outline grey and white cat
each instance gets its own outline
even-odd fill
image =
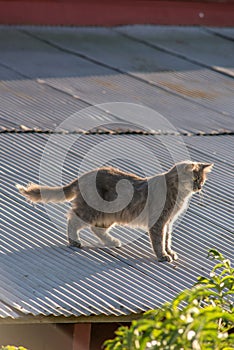
[[[81,247],[79,232],[83,227],[90,227],[93,233],[107,246],[120,247],[122,242],[110,235],[109,230],[113,225],[125,225],[146,228],[148,232],[155,253],[159,261],[172,261],[178,258],[176,253],[171,248],[171,236],[173,224],[180,214],[186,210],[191,196],[202,189],[206,179],[206,174],[211,171],[213,164],[184,161],[174,165],[168,172],[145,178],[110,167],[102,167],[89,172],[74,180],[68,185],[57,187],[40,186],[30,183],[27,187],[16,185],[20,193],[24,195],[30,202],[55,203],[69,201],[72,205],[67,217],[67,229],[68,241],[71,246]]]

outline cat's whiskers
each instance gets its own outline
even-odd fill
[[[199,192],[199,205],[202,206],[203,206],[204,200],[204,189],[201,189]]]
[[[204,204],[204,198],[207,197],[205,198],[210,198],[209,192],[208,192],[206,188],[204,188],[204,185],[201,190],[199,192],[199,203],[202,207]]]

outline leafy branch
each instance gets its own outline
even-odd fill
[[[184,349],[201,350],[234,350],[234,306],[233,302],[234,288],[234,271],[229,260],[224,258],[223,255],[214,249],[210,249],[208,256],[211,259],[219,261],[212,269],[209,277],[198,277],[197,281],[191,289],[185,290],[178,294],[172,302],[164,304],[161,309],[146,312],[141,319],[133,321],[130,327],[121,327],[117,330],[115,339],[109,340],[104,343],[105,350],[180,350]]]

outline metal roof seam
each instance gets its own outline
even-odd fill
[[[134,36],[125,32],[122,32],[120,27],[120,30],[115,30],[122,35],[128,37],[128,38],[141,43],[145,45],[153,48],[180,58],[202,67],[210,69],[219,74],[221,74],[230,77],[230,76],[231,75],[226,72],[219,71],[216,67],[212,66],[209,65],[199,60],[192,58],[187,55],[166,47],[159,44],[156,44]]]
[[[160,135],[165,136],[191,136],[189,137],[196,136],[226,136],[224,135],[230,136],[234,136],[234,130],[222,129],[224,130],[212,130],[209,132],[194,132],[190,131],[186,132],[177,131],[179,132],[161,131],[149,131],[141,129],[135,130],[130,128],[126,130],[124,128],[121,130],[112,129],[108,130],[103,130],[101,129],[92,131],[88,130],[88,131],[79,130],[69,131],[67,130],[55,131],[52,129],[48,129],[30,128],[25,125],[23,131],[21,124],[18,129],[14,127],[14,128],[9,129],[0,126],[0,133],[5,134],[30,134],[61,135],[127,135],[160,136]]]
[[[23,29],[22,32],[45,43],[52,46],[57,49],[62,51],[79,57],[87,60],[93,63],[101,66],[115,71],[115,72],[123,74],[151,86],[154,86],[161,90],[185,100],[195,104],[201,105],[205,108],[210,109],[209,107],[180,94],[173,92],[173,91],[155,83],[151,82],[150,83],[146,80],[138,75],[132,74],[131,72],[127,71],[106,63],[102,61],[98,60],[91,56],[78,51],[66,48],[59,44],[55,43],[51,40],[43,38],[33,33]],[[204,66],[217,72],[229,76],[227,73],[218,70],[208,65],[204,65],[204,63],[192,62]],[[127,36],[123,32],[115,31],[120,35]],[[175,55],[175,52],[169,50],[168,53]],[[154,46],[154,48],[160,49],[157,44],[157,47]],[[182,58],[188,60],[187,56]],[[132,39],[129,35],[128,37]]]
[[[232,38],[224,33],[225,32],[216,31],[215,28],[211,28],[204,26],[203,25],[203,30],[204,30],[211,34],[222,38],[226,40],[231,41],[233,42],[234,40],[234,38]]]

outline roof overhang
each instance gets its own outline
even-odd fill
[[[27,316],[16,318],[15,319],[10,317],[0,319],[0,325],[7,324],[11,325],[24,324],[42,324],[65,323],[101,323],[130,322],[139,318],[142,317],[143,313],[139,313],[135,314],[133,313],[129,315],[117,316],[98,315],[92,316],[81,316],[77,317],[73,316],[67,317],[61,316],[55,317],[57,316]]]

